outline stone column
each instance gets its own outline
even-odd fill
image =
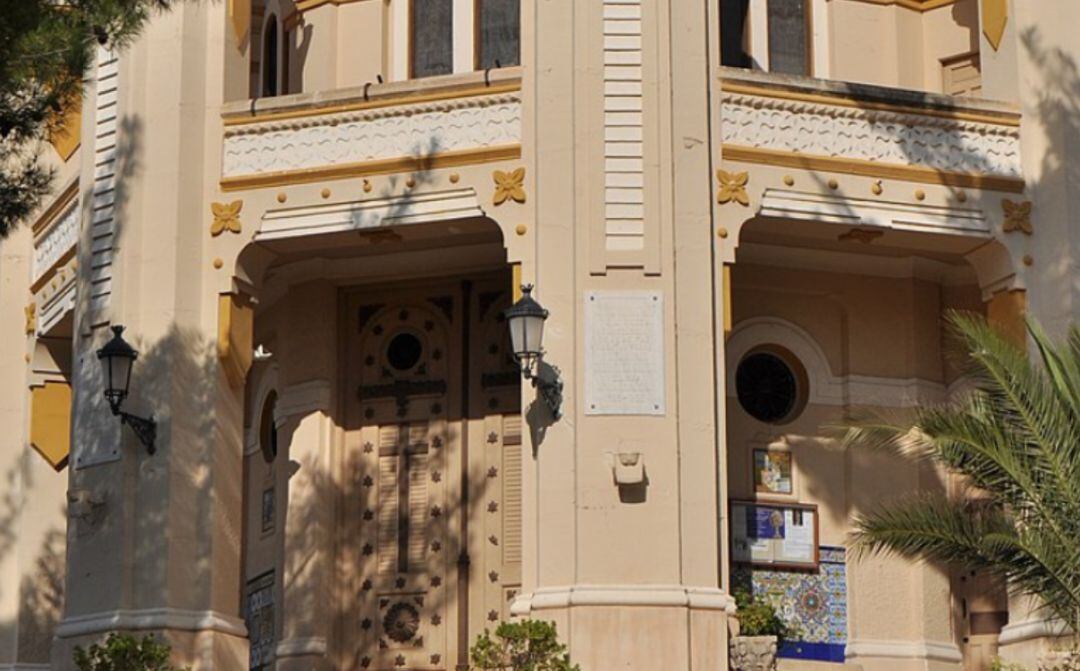
[[[284,300],[287,313],[276,354],[280,361],[283,386],[278,403],[279,439],[288,460],[289,481],[285,515],[285,547],[282,583],[281,631],[276,652],[279,670],[305,670],[330,668],[334,620],[333,529],[340,488],[334,460],[334,425],[332,411],[337,370],[336,288],[328,282],[313,282],[292,288]]]
[[[523,280],[536,283],[535,297],[551,312],[545,330],[545,362],[560,369],[565,383],[562,419],[554,422],[537,403],[532,387],[522,388],[530,438],[526,455],[524,594],[514,604],[513,613],[552,620],[583,670],[726,668],[728,596],[721,590],[719,460],[714,347],[721,346],[714,319],[712,268],[712,161],[709,115],[708,3],[691,0],[608,1],[591,3],[526,2],[523,8],[524,91],[529,91],[524,146],[542,141],[542,151],[524,156],[535,186],[528,198],[535,214],[535,263],[523,263]],[[663,327],[663,403],[647,409],[594,412],[586,405],[586,378],[598,370],[587,345],[586,301],[593,292],[655,296]],[[613,472],[618,455],[637,452],[646,477],[635,485],[617,486]]]
[[[214,197],[220,168],[206,157],[221,138],[207,119],[219,118],[226,16],[221,4],[181,5],[151,21],[141,39],[100,72],[102,84],[88,87],[83,137],[87,138],[80,182],[83,227],[79,243],[78,304],[75,317],[72,437],[68,505],[67,601],[53,650],[53,669],[72,669],[72,648],[99,640],[113,630],[152,633],[172,647],[174,664],[199,670],[246,668],[249,651],[239,601],[242,497],[242,390],[228,382],[218,359],[218,298],[206,280],[215,272],[209,259],[209,200]],[[125,324],[125,338],[139,351],[124,411],[157,421],[156,452],[151,455],[131,430],[110,413],[102,397],[103,379],[95,352],[109,338],[108,325]]]

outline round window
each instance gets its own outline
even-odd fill
[[[739,403],[748,414],[762,422],[777,424],[790,421],[800,408],[800,390],[806,387],[801,383],[804,378],[782,357],[770,351],[758,351],[749,354],[740,361],[736,370],[736,390]]]
[[[397,333],[390,341],[386,353],[387,360],[392,367],[399,371],[408,371],[417,365],[423,353],[423,346],[419,338],[413,334],[408,332]]]
[[[268,464],[276,458],[278,451],[278,439],[274,416],[276,405],[277,395],[275,391],[270,391],[264,402],[260,418],[260,446],[264,459]]]

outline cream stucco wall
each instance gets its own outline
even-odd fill
[[[17,521],[0,541],[0,664],[42,661],[49,634],[34,628],[11,586],[33,578],[41,560],[65,555],[52,530],[66,528],[67,601],[53,656],[54,668],[68,668],[71,649],[113,629],[159,632],[174,646],[176,661],[199,669],[244,667],[247,653],[240,595],[244,580],[273,567],[300,581],[280,588],[282,668],[334,668],[335,626],[319,598],[341,569],[323,552],[338,514],[315,476],[333,455],[339,287],[433,275],[459,276],[510,261],[549,311],[545,356],[566,381],[562,420],[538,420],[533,387],[522,385],[525,418],[522,587],[511,607],[520,616],[552,618],[584,669],[724,668],[728,633],[727,499],[749,496],[746,443],[786,439],[798,452],[798,497],[822,505],[822,542],[842,545],[854,514],[902,492],[940,488],[940,474],[876,457],[837,451],[820,430],[846,407],[812,401],[795,424],[778,430],[753,424],[730,398],[725,309],[735,307],[731,325],[772,317],[799,325],[819,345],[828,375],[897,389],[942,392],[957,378],[942,345],[940,314],[950,306],[977,309],[999,289],[1025,289],[1031,311],[1058,332],[1077,315],[1074,149],[1077,88],[1071,27],[1080,16],[1070,0],[1012,2],[1003,44],[995,51],[979,33],[976,0],[963,0],[923,12],[893,3],[834,0],[814,4],[829,50],[815,56],[833,79],[939,92],[942,59],[979,49],[986,95],[1019,104],[1024,191],[1000,191],[967,174],[963,186],[885,161],[814,166],[728,159],[723,144],[716,2],[644,0],[640,35],[633,34],[636,3],[599,3],[522,1],[522,67],[472,74],[465,40],[455,48],[455,76],[406,82],[402,1],[321,2],[297,16],[288,2],[274,4],[293,29],[289,97],[248,102],[251,36],[237,45],[225,4],[186,4],[155,20],[120,61],[120,180],[110,302],[93,311],[84,298],[101,276],[89,261],[94,234],[83,231],[73,353],[75,451],[93,461],[56,475],[19,442],[0,450],[0,473],[19,472],[0,497]],[[327,165],[225,179],[226,140],[250,128],[257,153],[302,156],[301,140],[283,148],[266,138],[296,137],[317,125],[328,137],[368,109],[397,120],[461,109],[492,87],[519,101],[518,149],[341,166],[342,141],[307,152]],[[850,564],[849,640],[864,671],[958,668],[950,578],[937,569],[879,557]],[[585,413],[585,295],[592,291],[652,291],[663,295],[663,416],[604,416]],[[25,335],[22,328],[32,241],[22,228],[0,246],[0,406],[4,426],[27,426]],[[503,238],[500,249],[455,244],[452,224],[414,253],[389,255],[350,230],[319,238],[333,207],[357,213],[376,202],[400,219],[373,228],[394,232],[420,219],[434,225],[463,206]],[[151,457],[102,403],[95,351],[118,322],[141,353],[127,410],[158,420],[158,451]],[[218,359],[219,296],[227,292],[257,298],[254,340],[279,357],[255,365],[245,388],[231,387]],[[251,441],[258,390],[269,370],[303,399],[280,425],[287,450],[271,469]],[[762,262],[739,244],[837,251],[837,236],[854,227],[886,232],[880,257],[853,240],[840,256],[861,268]],[[878,91],[929,123],[956,115],[1004,133],[1006,107],[980,103],[955,111],[943,100]],[[628,499],[612,481],[612,453],[641,452],[649,479],[643,496]],[[1001,201],[1033,201],[1035,235],[1004,232]],[[211,235],[212,203],[240,202],[240,231]],[[273,481],[278,501],[275,533],[262,535],[256,496]],[[495,202],[496,176],[520,168],[524,201]],[[746,202],[724,201],[717,169],[747,173]],[[83,217],[90,222],[95,167],[85,155],[78,163]],[[99,502],[93,515],[63,519],[64,490]],[[478,113],[469,126],[439,126],[439,132],[480,139],[493,120]],[[740,230],[757,215],[784,223],[747,242]],[[321,511],[310,528],[287,515],[303,503]],[[1037,645],[1024,629],[1012,639],[1018,659]],[[820,204],[819,222],[795,213],[801,198]],[[629,58],[631,71],[606,72],[604,58]],[[467,617],[474,635],[486,620],[474,603]],[[611,168],[622,157],[641,164],[625,174]],[[842,97],[822,82],[800,82],[834,98]],[[963,253],[979,268],[953,274]],[[309,230],[285,235],[286,224],[302,220]],[[899,266],[935,270],[897,274]],[[417,215],[426,197],[438,204]]]

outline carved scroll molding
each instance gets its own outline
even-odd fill
[[[517,146],[521,139],[521,93],[515,92],[476,96],[275,120],[228,126],[225,131],[223,153],[223,180],[273,173],[316,170],[322,168],[391,161],[397,159],[419,159],[472,151]]]
[[[724,93],[722,105],[722,142],[727,145],[809,155],[912,166],[953,173],[979,174],[1018,179],[1022,177],[1020,158],[1019,128],[1012,124],[970,120],[928,110],[925,114],[884,109],[884,105],[830,104],[824,96],[804,100],[788,95],[768,96],[729,91]]]

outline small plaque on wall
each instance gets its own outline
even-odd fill
[[[665,415],[664,316],[663,297],[660,292],[634,291],[596,291],[585,293],[585,414],[590,415]]]

